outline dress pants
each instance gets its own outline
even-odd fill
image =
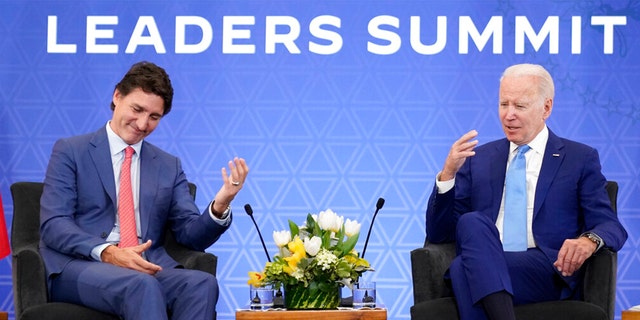
[[[522,252],[504,252],[497,228],[492,220],[480,212],[470,212],[460,216],[456,230],[456,246],[457,254],[448,271],[446,277],[450,279],[452,287],[457,303],[459,315],[462,320],[487,318],[482,305],[481,300],[488,295],[496,292],[505,291],[512,295],[514,304],[520,304],[560,299],[561,291],[565,285],[552,264],[542,251],[536,248],[532,248]]]
[[[78,260],[74,260],[65,267],[63,272],[51,280],[51,301],[75,303],[101,311],[117,315],[126,320],[143,319],[158,319],[191,320],[195,319],[212,320],[215,314],[215,307],[218,297],[218,286],[216,278],[212,275],[202,271],[186,269],[164,269],[155,275],[151,275],[101,262]]]

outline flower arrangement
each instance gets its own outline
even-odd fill
[[[289,230],[273,231],[273,237],[279,251],[272,262],[267,262],[262,272],[249,272],[249,278],[248,283],[257,287],[270,284],[276,288],[285,287],[285,296],[288,300],[287,288],[304,288],[309,291],[321,291],[327,293],[341,286],[351,287],[363,273],[372,269],[368,261],[360,257],[358,253],[354,248],[358,240],[361,224],[354,220],[348,219],[344,222],[344,217],[338,215],[330,209],[315,215],[308,214],[305,222],[301,227],[289,220]]]

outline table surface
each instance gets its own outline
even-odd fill
[[[241,310],[236,311],[236,320],[277,320],[281,319],[288,320],[322,320],[326,319],[337,320],[387,320],[387,310],[383,308],[378,308],[376,309],[348,309],[326,310],[273,310],[263,311]]]

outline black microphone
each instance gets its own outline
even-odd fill
[[[259,228],[253,216],[253,212],[252,208],[249,204],[245,204],[244,208],[246,213],[250,216],[254,224],[257,231],[267,258],[270,263],[271,261],[271,260],[267,249]]]
[[[378,212],[383,206],[385,202],[384,198],[379,198],[376,204],[376,209],[373,216],[367,236],[365,241],[364,248],[362,252],[362,258],[364,258],[364,257],[369,239],[374,221]]]

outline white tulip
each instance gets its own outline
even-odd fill
[[[303,242],[305,250],[310,256],[315,256],[319,251],[321,247],[322,243],[322,239],[316,236],[311,237],[313,238],[308,238],[304,239],[304,242]]]
[[[334,232],[338,232],[342,225],[344,218],[339,216],[334,212],[330,209],[325,210],[327,211],[322,211],[319,213],[317,222],[321,229],[326,230],[330,230]]]
[[[347,219],[344,225],[345,227],[345,233],[347,237],[351,237],[359,233],[361,228],[361,224],[354,220]]]
[[[291,234],[289,230],[284,230],[282,231],[274,231],[273,234],[273,238],[276,244],[279,248],[283,247],[288,244],[291,240]]]

